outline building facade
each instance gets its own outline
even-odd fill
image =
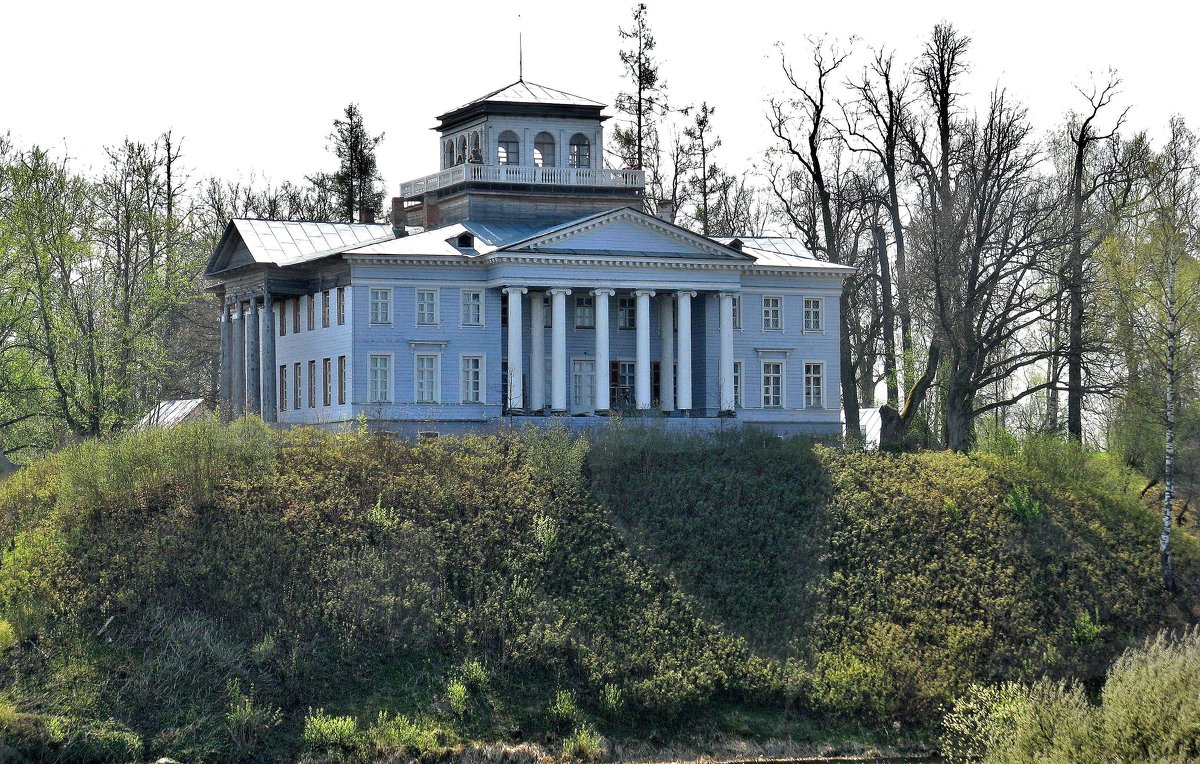
[[[701,428],[747,422],[786,432],[840,433],[839,299],[848,268],[815,260],[790,238],[709,239],[642,211],[643,174],[635,170],[602,167],[603,104],[521,81],[440,116],[440,171],[401,185],[401,196],[392,199],[391,225],[232,220],[206,269],[222,302],[221,408],[232,416],[253,412],[274,423],[337,425],[364,418],[384,428],[408,432],[456,432],[552,417],[583,426],[613,415],[658,417],[671,427]]]

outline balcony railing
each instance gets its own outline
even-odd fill
[[[644,186],[644,172],[640,170],[543,167],[535,167],[512,165],[488,165],[467,163],[456,166],[431,175],[401,184],[401,195],[409,200],[432,191],[468,182],[595,187],[600,188],[624,188],[641,190]]]

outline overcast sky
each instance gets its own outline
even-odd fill
[[[334,166],[325,144],[333,120],[350,101],[360,103],[371,131],[387,133],[378,158],[391,195],[401,181],[436,171],[438,158],[434,116],[517,79],[517,14],[521,13],[526,79],[611,104],[622,86],[617,27],[628,24],[631,1],[581,3],[542,0],[336,3],[208,0],[189,4],[124,0],[80,3],[16,0],[0,7],[0,133],[9,130],[17,143],[65,148],[84,167],[99,164],[102,147],[129,137],[149,140],[168,127],[184,138],[185,161],[196,176],[265,177],[277,182]],[[827,35],[856,45],[894,48],[900,61],[910,61],[936,21],[949,20],[972,38],[970,89],[981,95],[999,82],[1024,101],[1036,126],[1048,130],[1081,100],[1072,87],[1113,66],[1125,81],[1119,103],[1130,106],[1130,126],[1158,134],[1173,113],[1200,124],[1196,22],[1182,13],[1183,2],[986,2],[804,2],[648,0],[650,24],[659,42],[657,52],[674,104],[707,101],[717,108],[713,123],[725,142],[718,160],[735,171],[758,159],[769,143],[763,101],[782,87],[775,42],[803,55],[805,35]]]

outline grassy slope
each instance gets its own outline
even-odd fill
[[[204,424],[79,447],[38,464],[0,487],[0,618],[12,624],[13,646],[0,642],[0,723],[35,738],[50,719],[58,727],[58,754],[85,737],[120,749],[127,739],[80,734],[81,726],[113,718],[139,734],[149,753],[198,758],[295,754],[298,740],[359,754],[483,739],[554,741],[588,724],[626,741],[687,733],[820,737],[811,719],[925,724],[970,681],[1051,673],[1096,678],[1114,653],[1140,635],[1194,618],[1195,590],[1168,599],[1155,586],[1154,515],[1140,506],[1126,476],[1095,457],[1037,448],[991,457],[853,455],[745,433],[707,442],[615,430],[590,447],[561,433],[441,441],[415,446],[364,436],[327,436],[305,430],[273,435],[247,421],[229,429]],[[1182,582],[1198,580],[1195,539],[1180,535],[1176,553]],[[357,718],[348,727],[302,721],[317,708]],[[407,714],[410,726],[379,722],[379,712]]]

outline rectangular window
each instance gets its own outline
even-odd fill
[[[345,287],[338,287],[336,291],[337,323],[339,325],[344,325],[345,321]]]
[[[762,404],[764,408],[778,408],[782,406],[783,379],[783,362],[769,361],[762,364]]]
[[[500,299],[501,327],[508,327],[508,301],[506,295]]]
[[[324,358],[322,362],[323,401],[323,405],[327,407],[332,405],[332,362],[330,358]]]
[[[740,330],[743,328],[742,323],[742,300],[740,294],[735,294],[732,298],[733,326],[734,330]]]
[[[322,293],[322,328],[330,328],[330,291],[325,289]]]
[[[437,387],[438,355],[434,354],[416,354],[415,359],[415,378],[414,382],[416,403],[438,403]]]
[[[823,363],[806,363],[804,376],[805,396],[805,407],[810,408],[823,408]]]
[[[307,386],[308,408],[316,408],[316,361],[311,359],[308,363],[308,375]]]
[[[416,293],[416,323],[419,325],[435,325],[438,323],[437,298],[437,290],[418,289]]]
[[[611,361],[610,366],[610,405],[617,410],[625,410],[632,409],[634,404],[635,370],[635,363],[631,361]]]
[[[617,297],[618,329],[636,329],[636,298],[631,296],[627,297]]]
[[[763,296],[763,312],[762,327],[764,331],[775,331],[782,330],[783,326],[782,311],[782,297],[776,296]]]
[[[294,334],[298,334],[300,331],[300,299],[297,297],[292,300],[292,330]]]
[[[540,299],[542,303],[543,327],[551,330],[553,321],[552,308],[552,300],[549,294],[544,293]]]
[[[462,290],[462,325],[467,326],[481,326],[484,324],[483,317],[483,292],[476,290]]]
[[[346,402],[346,356],[338,356],[337,366],[338,405],[344,405]]]
[[[316,294],[309,294],[307,297],[307,330],[312,332],[315,328],[315,306]]]
[[[484,361],[482,356],[463,356],[461,371],[462,403],[483,403],[483,365]]]
[[[371,354],[369,361],[368,400],[372,403],[386,403],[391,401],[391,356],[386,354]]]
[[[735,361],[733,368],[733,380],[735,407],[739,408],[743,407],[743,361]]]
[[[392,320],[391,317],[391,300],[392,294],[390,289],[383,289],[371,288],[370,293],[370,324],[390,324]]]
[[[595,319],[594,298],[591,296],[576,296],[574,308],[574,325],[576,329],[586,329],[595,328]]]
[[[818,332],[823,330],[822,313],[822,308],[823,300],[820,298],[806,298],[804,300],[804,331],[809,331]]]
[[[287,336],[287,301],[279,302],[279,308],[280,312],[279,319],[279,336]]]
[[[302,369],[301,363],[295,362],[293,369],[293,409],[298,410],[301,408],[302,383],[302,377],[301,373]]]
[[[286,411],[287,407],[287,394],[288,390],[287,383],[287,364],[279,366],[279,385],[278,406],[280,411]]]

